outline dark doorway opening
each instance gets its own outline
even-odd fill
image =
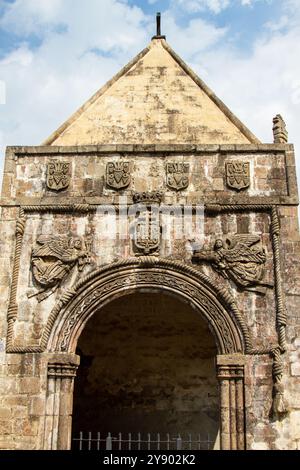
[[[81,357],[81,363],[75,380],[72,435],[77,439],[82,431],[86,437],[90,431],[94,438],[100,431],[102,439],[110,434],[114,437],[131,435],[134,440],[137,436],[160,435],[160,440],[167,437],[174,439],[179,435],[188,440],[191,434],[193,440],[198,440],[200,435],[204,442],[209,438],[212,448],[219,448],[219,391],[215,368],[215,359],[217,352],[214,339],[203,319],[191,306],[170,295],[147,291],[128,295],[114,300],[95,313],[84,329],[79,339],[77,352]]]

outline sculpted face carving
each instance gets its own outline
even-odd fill
[[[40,236],[37,240],[38,246],[33,249],[31,261],[32,267],[32,271],[35,281],[44,289],[28,297],[36,296],[39,302],[45,299],[55,291],[73,268],[77,265],[80,272],[86,264],[90,263],[90,254],[87,245],[81,238],[65,237]]]
[[[264,267],[266,260],[266,255],[265,250],[257,245],[260,241],[260,236],[244,235],[238,234],[226,240],[226,244],[220,238],[215,241],[213,250],[205,250],[195,251],[193,255],[193,259],[198,262],[204,261],[211,263],[213,268],[225,278],[233,280],[238,287],[245,290],[254,291],[261,293],[265,293],[266,287],[273,287],[270,284],[263,281],[264,271]]]

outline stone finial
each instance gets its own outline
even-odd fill
[[[277,114],[273,120],[273,128],[274,142],[275,144],[280,143],[287,143],[288,141],[288,133],[286,129],[286,125],[285,122],[280,114]]]

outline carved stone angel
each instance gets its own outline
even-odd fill
[[[87,244],[81,238],[69,237],[40,236],[37,240],[38,246],[33,249],[31,259],[33,276],[37,283],[44,288],[36,294],[31,295],[31,297],[36,295],[39,302],[45,299],[55,291],[66,277],[69,272],[77,265],[80,272],[86,264],[90,263],[90,253]]]
[[[220,239],[216,239],[213,250],[206,250],[194,251],[193,256],[193,260],[211,262],[214,269],[221,274],[224,278],[233,280],[238,287],[245,290],[260,292],[265,293],[266,287],[272,287],[272,285],[262,281],[264,273],[264,267],[266,260],[266,255],[265,250],[257,245],[260,241],[260,237],[255,235],[246,235],[238,234],[226,240],[227,246],[224,246],[224,242]]]

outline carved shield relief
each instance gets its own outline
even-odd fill
[[[51,162],[47,164],[47,173],[46,184],[49,189],[57,191],[65,189],[69,186],[70,180],[70,162],[55,162]]]
[[[106,167],[106,182],[109,187],[116,189],[122,189],[128,187],[130,183],[131,179],[130,170],[130,166],[129,162],[109,162]]]
[[[250,185],[250,166],[249,162],[231,161],[225,163],[226,179],[227,186],[238,191],[248,188]]]
[[[151,253],[159,248],[160,242],[160,225],[158,219],[152,219],[150,212],[147,212],[144,219],[136,224],[134,238],[134,243],[137,249],[141,252],[146,255]]]
[[[189,184],[189,164],[185,163],[167,163],[166,167],[167,185],[169,188],[177,190],[182,190],[187,188]]]

